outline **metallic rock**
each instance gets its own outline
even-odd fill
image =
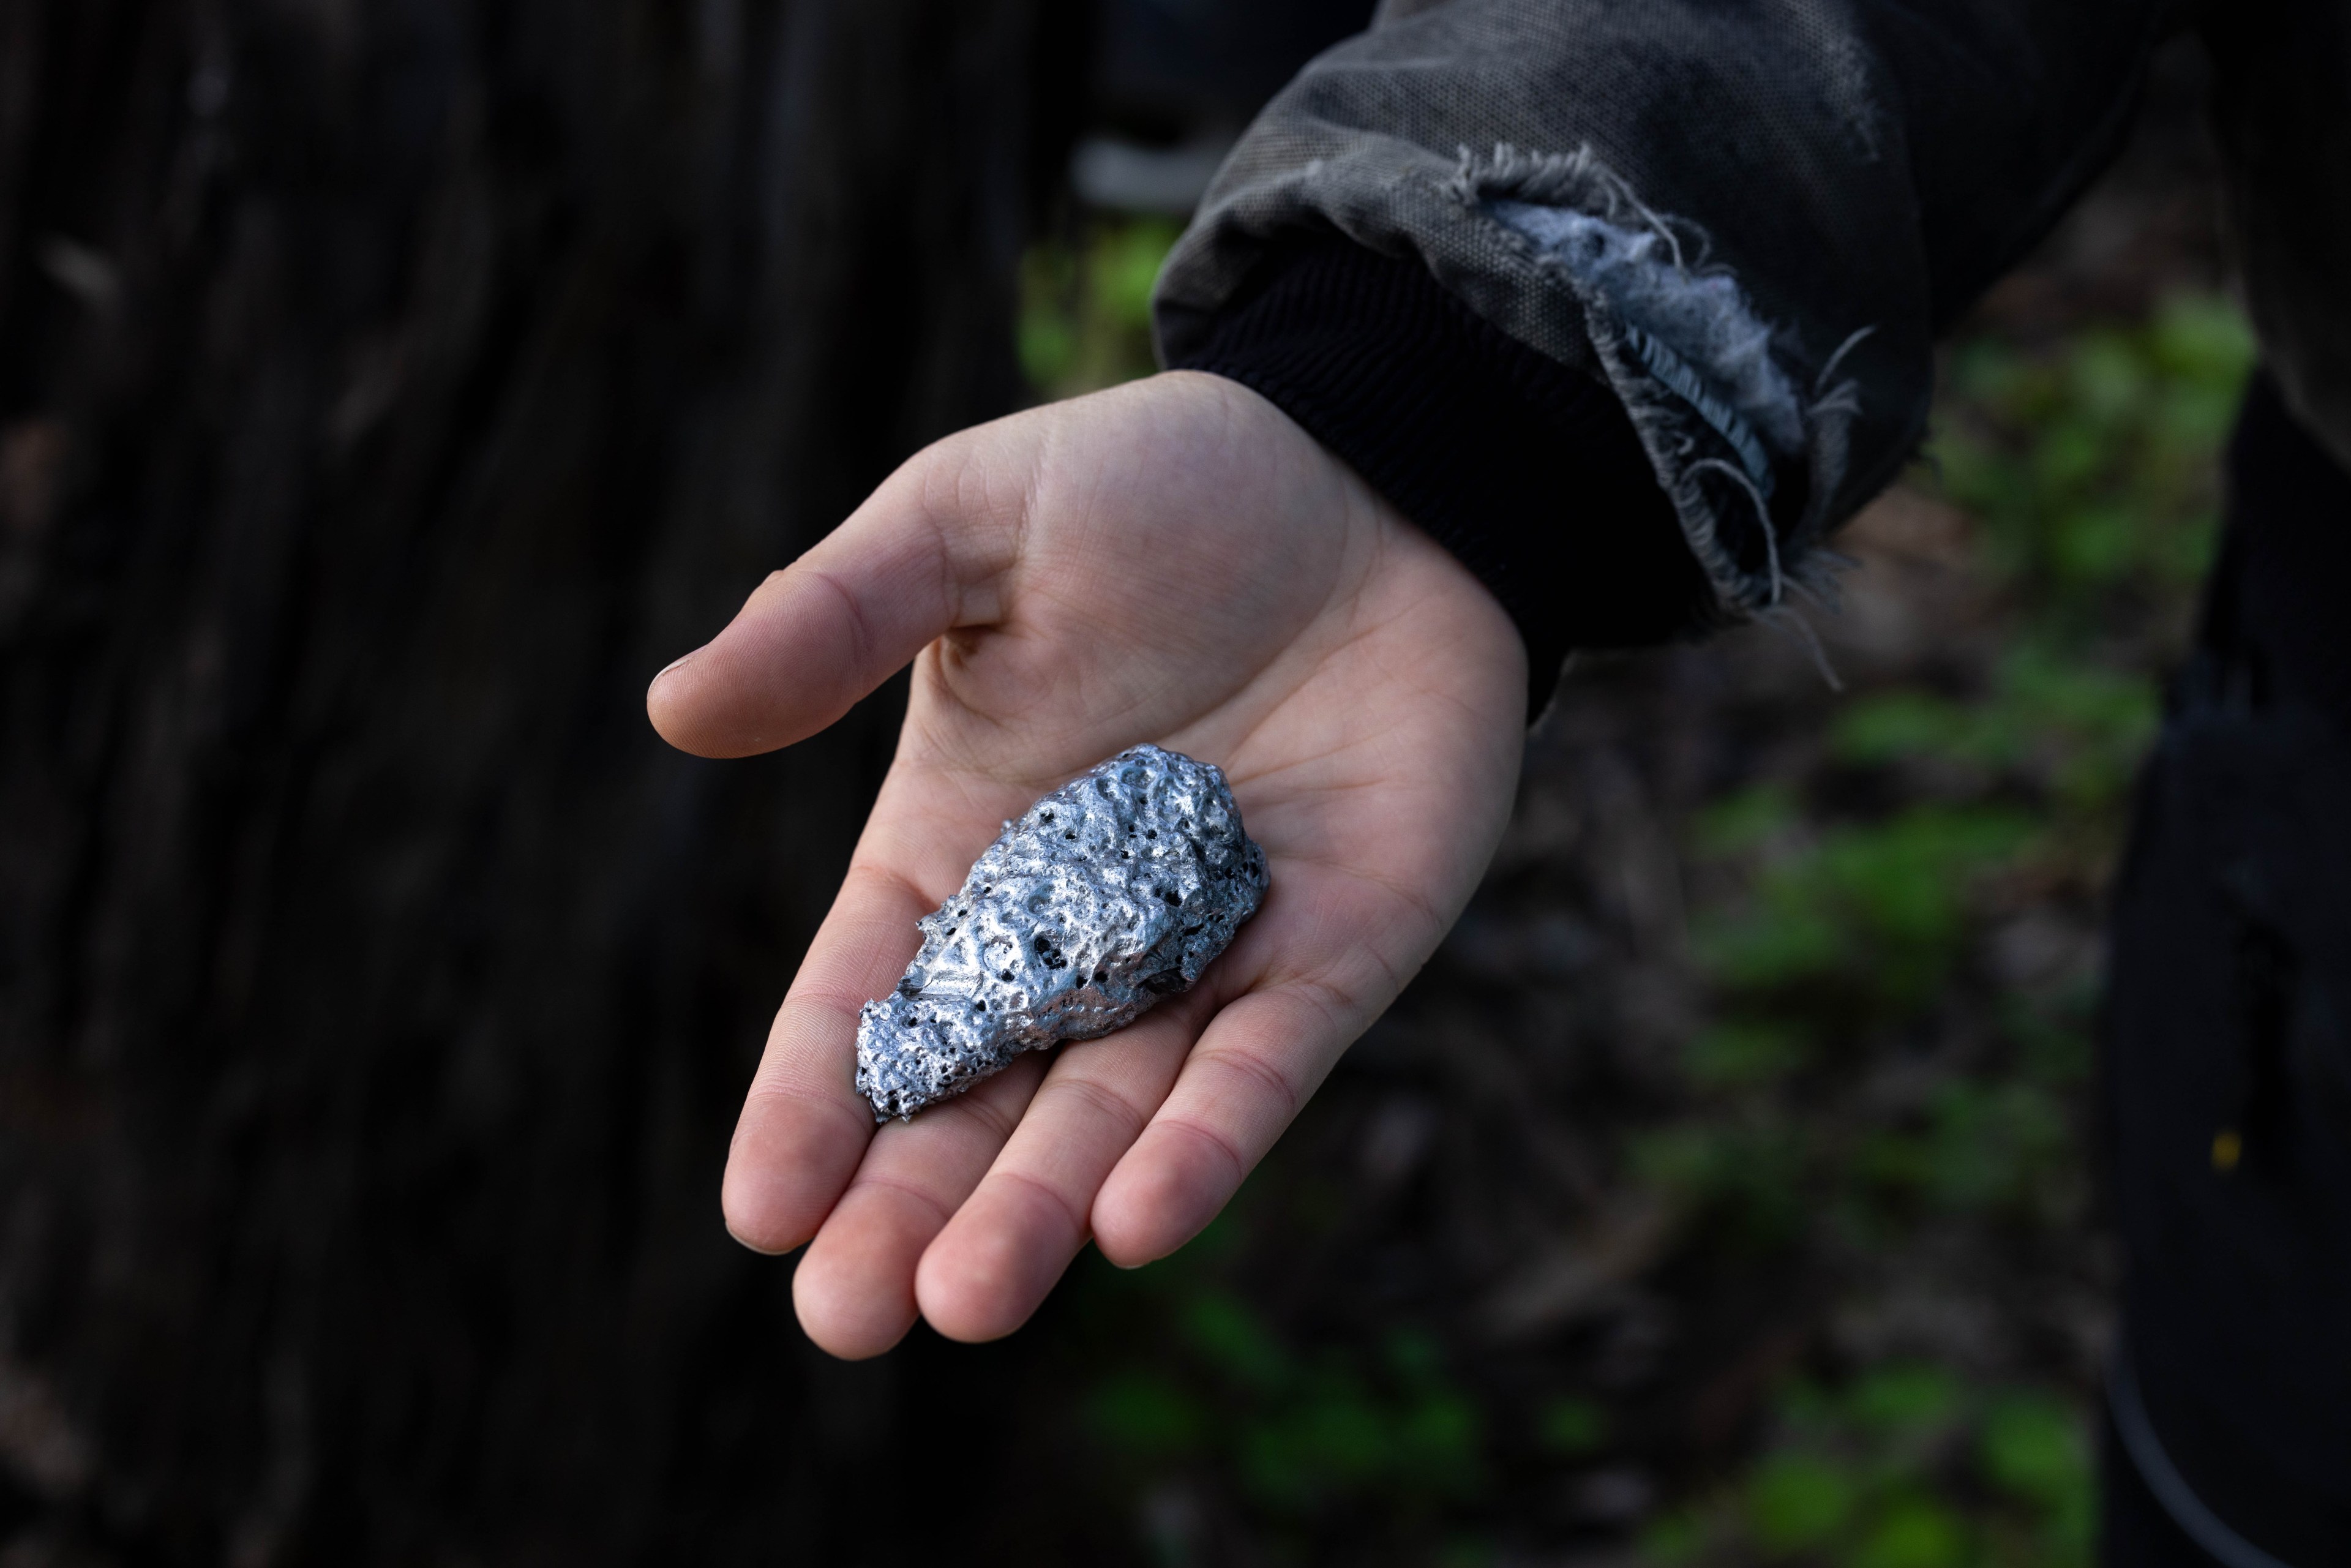
[[[1147,744],[1124,752],[1038,801],[980,857],[959,892],[920,923],[923,946],[893,993],[861,1010],[855,1085],[873,1103],[877,1121],[910,1116],[1003,1069],[1019,1052],[1100,1036],[1128,1024],[1165,997],[1188,989],[1259,907],[1269,881],[1263,852],[1248,836],[1220,769]]]

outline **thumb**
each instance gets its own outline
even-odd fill
[[[1000,483],[973,450],[974,431],[925,450],[900,469],[838,528],[786,570],[769,574],[718,637],[660,672],[647,692],[648,714],[656,731],[674,747],[704,757],[741,757],[779,748],[822,730],[950,627],[988,623],[998,611],[994,586],[1013,563],[1027,485]]]

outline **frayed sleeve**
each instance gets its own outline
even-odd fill
[[[1699,0],[1446,0],[1386,7],[1371,31],[1321,56],[1272,103],[1234,152],[1163,273],[1154,308],[1163,362],[1211,365],[1231,313],[1259,297],[1301,235],[1338,239],[1414,269],[1513,344],[1605,390],[1622,412],[1709,591],[1684,602],[1683,632],[1779,612],[1823,584],[1823,538],[1896,473],[1925,429],[1934,335],[2046,230],[2121,140],[2161,16],[2151,0],[1963,0],[1936,7],[1824,0],[1728,5]],[[1603,530],[1610,521],[1573,507],[1576,452],[1558,451],[1560,506],[1534,506],[1488,528]]]

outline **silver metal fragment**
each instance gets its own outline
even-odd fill
[[[1122,753],[1037,802],[979,858],[958,893],[919,922],[923,946],[893,994],[861,1009],[855,1082],[881,1120],[909,1116],[1004,1069],[1019,1052],[1101,1036],[1128,1024],[1165,997],[1188,989],[1259,907],[1269,881],[1264,853],[1249,836],[1219,768],[1146,744]]]

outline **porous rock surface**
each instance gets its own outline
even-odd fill
[[[1098,1037],[1128,1024],[1163,998],[1189,988],[1258,908],[1269,881],[1263,852],[1249,837],[1220,769],[1149,744],[1122,753],[1040,800],[983,853],[958,893],[918,923],[924,944],[894,992],[861,1010],[855,1083],[883,1120],[909,1116],[1000,1071],[1020,1051]]]

